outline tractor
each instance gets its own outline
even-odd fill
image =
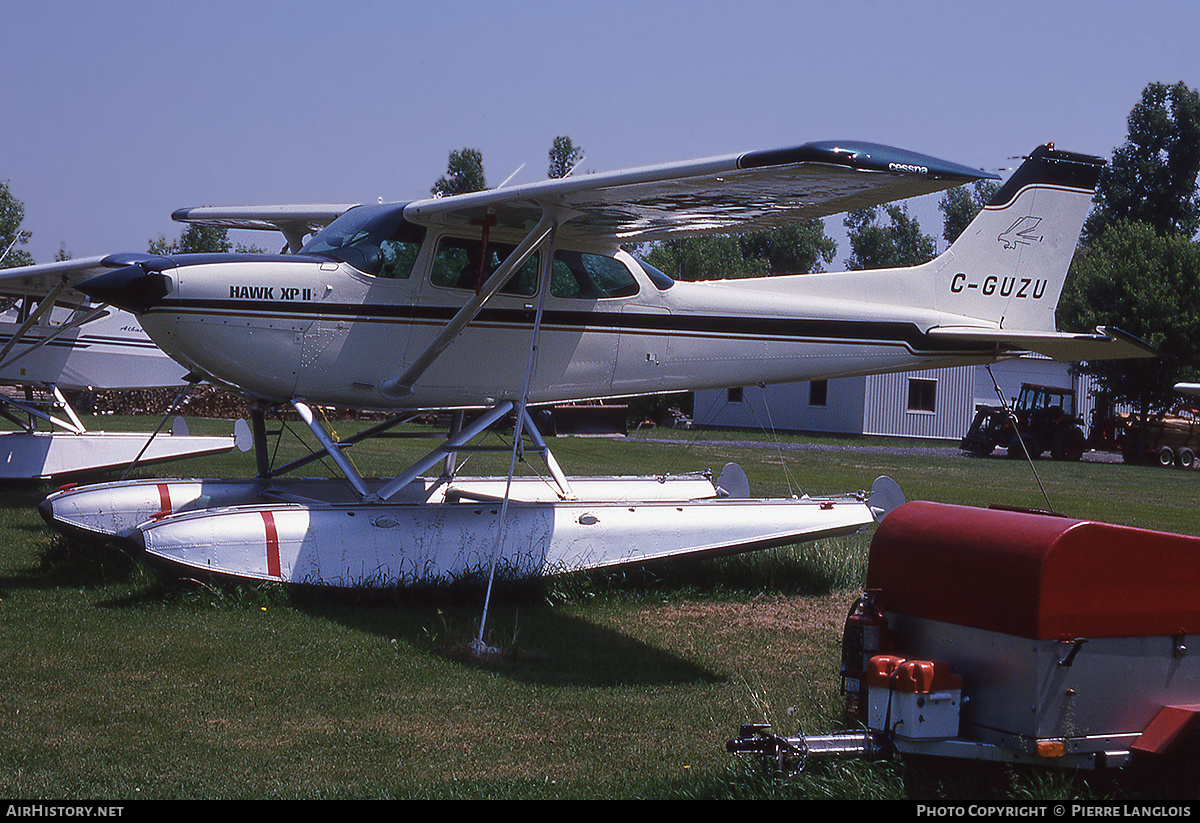
[[[976,415],[969,430],[960,443],[960,448],[968,453],[982,456],[990,455],[997,446],[1005,447],[1009,458],[1021,458],[1027,451],[1030,458],[1036,458],[1047,452],[1056,460],[1080,460],[1085,450],[1086,442],[1082,421],[1075,414],[1075,390],[1044,386],[1025,383],[1011,409],[982,405],[976,406]]]

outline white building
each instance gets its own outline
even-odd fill
[[[873,435],[958,440],[967,432],[979,404],[998,406],[997,383],[1007,403],[1011,403],[1024,383],[1075,389],[1079,407],[1075,413],[1087,423],[1095,403],[1089,378],[1071,374],[1070,366],[1035,354],[987,366],[967,366],[818,381],[695,392],[693,422],[705,426],[819,433]]]

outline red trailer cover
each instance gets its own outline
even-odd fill
[[[1200,633],[1200,538],[1028,512],[979,508],[915,501],[898,507],[878,526],[870,550],[867,587],[880,590],[878,603],[886,611],[1035,639],[1150,636]]]

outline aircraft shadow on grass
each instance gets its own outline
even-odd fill
[[[516,681],[549,686],[593,688],[722,682],[726,676],[679,655],[606,627],[544,605],[520,606],[502,604],[490,619],[489,641],[498,644],[495,655],[475,655],[468,649],[479,621],[478,607],[359,608],[312,604],[305,612],[357,630],[391,639],[410,647],[429,650],[441,658],[453,660],[465,666],[489,670]]]
[[[471,667],[488,669],[516,681],[564,687],[604,688],[620,685],[656,685],[721,682],[726,676],[668,650],[547,606],[531,584],[514,591],[503,590],[486,639],[501,649],[496,655],[472,655],[467,649],[479,621],[479,598],[465,588],[446,603],[446,592],[335,592],[325,588],[282,592],[289,606],[311,616],[396,643],[418,655],[426,653]],[[0,578],[0,597],[19,590],[46,591],[64,587],[96,588],[134,582],[140,568],[136,559],[116,545],[78,545],[60,537],[44,548],[37,566]],[[269,591],[248,594],[244,586],[213,585],[203,581],[156,579],[151,585],[98,601],[97,608],[134,609],[175,599],[187,599],[201,592],[234,599],[247,607],[275,595]]]

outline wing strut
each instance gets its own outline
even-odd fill
[[[64,324],[54,327],[52,332],[13,356],[0,363],[0,369],[4,368],[23,357],[48,344],[67,332],[108,314],[107,304],[103,304],[90,310],[84,315]],[[0,353],[0,359],[4,358],[10,351],[12,347],[26,332],[32,324],[32,315],[13,336],[9,342]]]
[[[35,420],[41,420],[73,434],[83,434],[88,431],[56,384],[45,384],[50,398],[43,402],[32,399],[32,386],[26,385],[26,402],[21,402],[9,397],[0,398],[0,415],[30,433],[36,430]],[[8,405],[27,415],[27,421],[23,422],[6,410]],[[53,411],[43,411],[42,407],[49,409],[57,409],[66,419],[55,417]]]
[[[547,209],[536,225],[509,256],[481,286],[477,293],[459,310],[427,348],[414,361],[402,375],[382,381],[380,389],[385,396],[396,398],[410,394],[412,386],[462,330],[475,318],[486,303],[508,280],[512,273],[522,265],[550,233],[554,223],[554,215]]]
[[[14,333],[9,341],[0,352],[0,359],[4,358],[25,333],[54,307],[57,297],[65,288],[65,283],[59,283],[39,302],[37,307]]]

